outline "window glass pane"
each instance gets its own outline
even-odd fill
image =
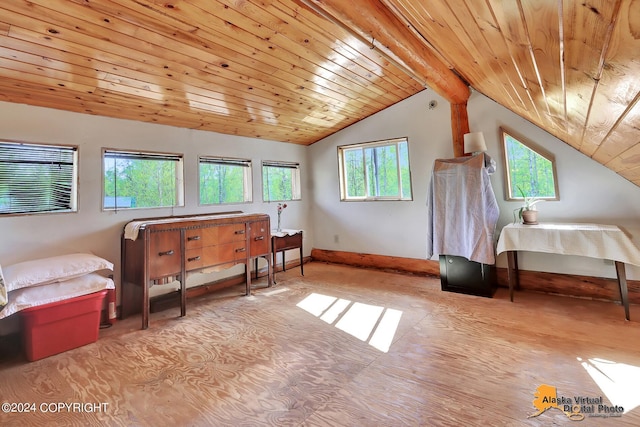
[[[300,181],[299,166],[297,163],[263,162],[262,174],[263,176],[263,201],[275,201],[296,200],[300,200]]]
[[[179,206],[183,205],[180,188],[182,180],[182,157],[178,155],[166,155],[151,153],[131,153],[106,150],[104,156],[104,209],[146,208],[159,207]]]
[[[68,212],[77,210],[77,147],[55,146],[7,142],[0,142],[0,214]]]
[[[200,204],[241,203],[251,201],[251,162],[247,160],[231,160],[201,157],[199,174],[200,184]]]
[[[399,158],[401,177],[401,195],[403,199],[411,199],[412,197],[410,177],[408,147],[407,141],[398,144],[399,154]]]
[[[505,168],[507,176],[506,200],[515,199],[522,199],[526,196],[554,200],[558,200],[557,187],[557,182],[555,174],[555,166],[552,156],[547,153],[543,153],[541,149],[535,149],[531,145],[503,130],[503,144],[505,155]]]
[[[408,144],[406,138],[384,141],[338,147],[340,166],[341,194],[341,200],[410,200],[412,196],[411,189],[408,149]]]
[[[345,178],[347,197],[365,197],[364,166],[364,153],[361,148],[344,150],[345,166]]]
[[[400,193],[398,178],[398,159],[396,145],[390,146],[382,146],[366,149],[367,173],[369,185],[369,194],[375,196],[388,197],[393,196],[398,197]]]

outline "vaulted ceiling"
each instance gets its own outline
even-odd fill
[[[452,104],[452,115],[464,111],[471,87],[640,186],[640,0],[188,0],[3,0],[0,4],[0,100],[80,112],[308,145],[429,87]]]

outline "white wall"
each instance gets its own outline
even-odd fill
[[[312,171],[310,176],[314,202],[312,221],[315,232],[314,248],[376,254],[416,258],[426,258],[426,196],[434,159],[453,157],[449,104],[430,90],[426,90],[373,116],[359,122],[309,147]],[[513,210],[519,206],[518,202],[504,201],[502,153],[499,143],[499,128],[503,126],[537,144],[553,154],[556,158],[560,201],[538,203],[539,220],[550,222],[590,222],[619,225],[632,236],[635,243],[640,247],[640,188],[484,96],[474,91],[468,103],[470,130],[484,132],[489,154],[498,162],[498,170],[491,178],[501,212],[497,230],[513,220]],[[337,165],[337,146],[404,136],[408,137],[414,201],[408,202],[340,202]],[[607,277],[616,277],[613,265],[589,258],[529,253],[522,253],[519,258],[521,269]],[[627,265],[627,278],[640,279],[640,268]],[[497,266],[506,267],[506,256],[502,253],[497,262]],[[429,100],[436,100],[438,104],[435,109],[429,109]]]
[[[114,262],[116,283],[119,284],[120,260],[120,239],[124,225],[134,218],[191,214],[237,210],[269,213],[273,228],[277,222],[276,203],[262,203],[261,183],[261,160],[281,160],[301,163],[302,187],[303,200],[290,202],[282,215],[283,228],[300,228],[305,230],[306,255],[310,253],[312,240],[309,219],[311,204],[307,183],[306,147],[302,146],[139,122],[107,118],[16,104],[0,102],[0,139],[30,142],[79,145],[79,211],[75,213],[0,217],[0,265],[7,265],[26,260],[76,252],[90,252]],[[139,209],[114,213],[101,211],[101,151],[101,147],[184,153],[185,187],[185,206],[174,208]],[[253,203],[216,206],[198,206],[198,155],[205,154],[247,158],[253,160]]]
[[[116,282],[120,266],[120,238],[123,225],[134,218],[237,210],[269,213],[275,225],[276,205],[262,203],[260,165],[261,160],[283,160],[301,162],[303,200],[291,202],[283,214],[283,227],[305,229],[305,255],[315,248],[418,258],[424,258],[426,253],[426,194],[434,159],[453,157],[449,104],[429,89],[308,147],[145,123],[86,115],[16,104],[0,102],[0,138],[32,142],[74,144],[79,145],[80,163],[79,213],[67,214],[0,217],[0,265],[64,253],[88,251],[113,261],[116,265]],[[499,146],[499,127],[504,126],[545,148],[556,156],[561,201],[539,204],[541,220],[609,223],[621,226],[632,235],[636,244],[640,245],[640,189],[557,139],[478,93],[473,94],[467,106],[471,130],[484,132],[489,154],[499,163],[499,170],[491,179],[501,210],[498,230],[512,219],[512,212],[518,202],[504,202],[501,152]],[[186,206],[181,208],[122,211],[117,213],[101,211],[101,177],[100,156],[102,147],[178,152],[185,153]],[[337,166],[337,145],[408,136],[414,200],[410,202],[340,202]],[[197,158],[199,154],[221,155],[251,158],[254,162],[254,203],[219,207],[197,206]],[[524,253],[519,264],[524,269],[610,277],[615,277],[614,267],[598,260]],[[640,270],[635,267],[627,267],[628,278],[640,280]],[[506,266],[506,260],[501,255],[497,265]],[[431,110],[428,105],[432,99],[439,103]]]

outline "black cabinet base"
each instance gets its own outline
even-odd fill
[[[446,291],[468,294],[485,297],[492,297],[496,289],[496,271],[494,265],[483,264],[471,261],[463,257],[448,255],[440,255],[439,260],[440,264],[441,290]]]

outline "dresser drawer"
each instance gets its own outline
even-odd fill
[[[246,245],[244,241],[240,242],[233,242],[202,248],[202,267],[212,266],[246,259]]]
[[[240,223],[238,224],[223,225],[217,227],[217,243],[227,243],[241,241],[246,241],[246,223]]]
[[[257,221],[250,224],[250,256],[252,257],[269,254],[270,250],[270,235],[269,220]]]
[[[206,246],[213,245],[218,243],[218,230],[220,227],[213,226],[215,227],[203,227],[185,230],[185,248],[187,249],[200,248]]]
[[[150,249],[149,256],[149,276],[151,280],[163,277],[180,274],[181,270],[181,255],[180,230],[170,230],[170,231],[151,232],[149,244]]]

